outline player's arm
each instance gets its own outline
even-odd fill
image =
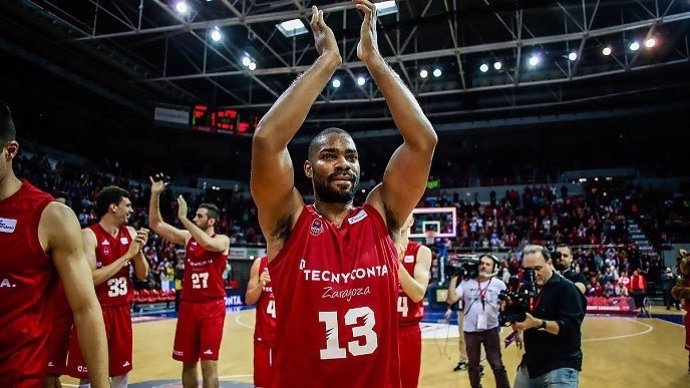
[[[89,379],[92,387],[109,387],[108,372],[108,360],[106,336],[101,308],[96,296],[92,277],[83,275],[90,272],[89,266],[83,254],[82,239],[79,222],[71,209],[64,205],[55,202],[47,206],[42,215],[39,228],[39,235],[46,235],[49,249],[55,266],[64,288],[67,299],[73,312],[74,320],[77,330],[79,343],[87,365]]]
[[[245,301],[248,305],[252,304],[256,304],[260,298],[262,290],[263,285],[260,281],[260,276],[259,271],[261,259],[256,259],[253,263],[250,272],[250,278],[247,286],[247,290],[245,296]]]
[[[186,243],[191,237],[190,233],[185,230],[179,229],[169,224],[164,221],[160,212],[160,196],[162,192],[168,184],[168,183],[161,181],[154,181],[153,177],[149,177],[151,184],[151,194],[149,206],[149,226],[153,231],[168,241],[181,245],[186,245]]]
[[[403,144],[394,152],[385,170],[382,183],[371,192],[367,201],[384,215],[387,222],[394,222],[394,225],[388,225],[389,229],[393,230],[402,225],[423,194],[425,189],[437,139],[435,131],[412,94],[399,77],[387,64],[379,52],[376,38],[376,15],[375,6],[368,0],[353,0],[357,8],[365,13],[360,33],[361,37],[357,49],[358,56],[365,64],[384,97],[393,119],[404,140]]]
[[[188,219],[187,214],[188,210],[186,202],[181,194],[177,199],[178,205],[178,217],[187,230],[191,235],[199,244],[204,250],[215,252],[225,252],[229,250],[229,238],[224,235],[217,235],[214,237],[209,236],[205,231],[200,228],[190,220]]]
[[[458,289],[457,286],[458,286],[458,276],[452,276],[450,280],[448,290],[446,303],[450,306],[458,302],[462,297],[462,288]],[[461,292],[458,295],[458,290]]]
[[[310,25],[314,35],[316,48],[319,56],[313,65],[295,80],[292,84],[278,99],[258,124],[252,140],[252,159],[250,185],[253,198],[257,206],[260,226],[267,240],[270,260],[277,252],[269,248],[282,238],[276,233],[287,219],[291,227],[296,221],[295,217],[304,205],[301,196],[294,186],[294,170],[287,146],[303,123],[312,105],[342,61],[332,30],[324,22],[323,13],[314,6]]]
[[[425,246],[421,246],[417,253],[416,262],[413,273],[414,274],[410,275],[403,265],[399,265],[398,273],[401,286],[406,295],[414,302],[417,303],[423,299],[429,282],[431,261],[431,250]]]
[[[96,259],[95,252],[97,248],[97,242],[95,234],[88,228],[87,228],[82,231],[83,239],[83,249],[91,267],[93,280],[94,285],[98,285],[106,281],[112,277],[130,261],[135,256],[140,253],[141,247],[140,243],[135,240],[131,241],[128,249],[125,254],[118,258],[108,265],[104,266],[100,268],[96,268]]]
[[[129,232],[133,243],[138,243],[141,247],[137,253],[132,259],[134,266],[134,273],[137,278],[142,281],[146,279],[150,271],[150,267],[148,262],[143,253],[143,248],[147,242],[149,233],[148,229],[142,228],[137,232],[133,227],[128,227]]]

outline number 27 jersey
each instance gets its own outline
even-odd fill
[[[274,349],[272,388],[312,387],[385,388],[400,388],[397,332],[397,318],[396,303],[398,294],[397,253],[383,220],[377,210],[369,205],[351,210],[339,227],[320,215],[312,205],[304,207],[284,247],[268,265],[276,301],[277,324]]]
[[[184,269],[183,288],[181,296],[181,300],[194,303],[205,302],[222,299],[226,296],[223,279],[223,272],[227,264],[227,254],[223,252],[214,252],[205,250],[193,237],[187,243]],[[211,237],[215,238],[215,234]]]

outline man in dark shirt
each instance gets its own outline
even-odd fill
[[[581,349],[581,324],[585,314],[585,297],[572,282],[568,281],[552,269],[550,254],[543,246],[529,245],[523,250],[523,268],[533,268],[539,293],[535,299],[531,313],[527,313],[525,321],[513,324],[513,328],[524,332],[525,353],[517,371],[514,388],[532,388],[547,387],[557,380],[562,388],[578,387],[583,355]]]
[[[583,295],[586,295],[586,292],[589,287],[585,276],[581,273],[576,273],[572,266],[573,255],[571,249],[566,245],[562,244],[558,245],[554,253],[554,265],[563,277],[573,282]]]

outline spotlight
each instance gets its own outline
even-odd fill
[[[612,53],[612,49],[611,48],[607,46],[608,47],[603,48],[602,53],[603,55],[608,56]]]
[[[540,55],[534,54],[536,55],[532,55],[529,59],[529,65],[533,67],[537,66],[540,62],[541,60],[539,56]]]
[[[252,61],[248,56],[244,56],[242,59],[242,64],[245,66],[249,66]]]
[[[357,78],[357,83],[359,86],[363,86],[364,85],[366,81],[364,77],[361,76]]]
[[[439,77],[442,75],[442,71],[438,68],[433,71],[433,73],[434,77],[438,78]]]
[[[497,70],[501,70],[502,66],[502,63],[500,61],[496,61],[493,65],[494,69]]]
[[[178,13],[183,14],[187,13],[187,12],[189,9],[188,5],[183,1],[179,1],[175,4],[175,8]]]
[[[426,78],[428,75],[428,71],[424,69],[422,69],[419,74],[421,78]]]
[[[215,27],[212,31],[210,37],[211,35],[211,39],[215,42],[219,42],[222,38],[222,35],[218,27]]]
[[[339,88],[341,85],[341,81],[338,79],[334,79],[332,82],[332,86],[335,88]]]
[[[489,66],[486,64],[481,64],[479,68],[480,71],[484,73],[488,71],[489,70]]]
[[[572,52],[568,54],[568,59],[571,61],[575,61],[577,58],[577,54],[576,52]]]
[[[255,70],[257,66],[255,62],[250,62],[248,66],[249,70]]]
[[[632,51],[636,51],[640,48],[640,44],[636,41],[630,44],[629,49]]]
[[[650,38],[645,41],[645,47],[650,48],[654,47],[656,44],[656,40],[654,38]]]

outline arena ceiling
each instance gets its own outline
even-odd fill
[[[593,114],[598,107],[629,112],[635,109],[660,109],[675,104],[687,105],[690,57],[689,38],[690,0],[428,0],[396,2],[396,12],[379,16],[379,50],[421,102],[429,117],[440,122],[458,122],[466,118],[496,120],[517,115],[570,112]],[[0,49],[6,54],[31,63],[42,72],[50,72],[131,111],[150,118],[155,104],[191,105],[198,103],[229,107],[261,115],[316,57],[311,33],[285,37],[275,25],[296,18],[308,27],[311,5],[320,6],[340,45],[344,61],[334,77],[340,81],[340,86],[327,85],[307,121],[315,125],[340,121],[369,128],[390,126],[390,118],[382,98],[355,53],[362,18],[349,1],[188,0],[186,13],[176,11],[177,0],[21,0],[1,3]],[[246,55],[257,65],[252,71],[242,61]],[[213,30],[223,35],[217,43],[212,37]],[[654,39],[654,47],[645,47],[646,40]],[[636,41],[640,47],[634,52],[629,45]],[[357,85],[358,77],[364,78],[364,86]],[[611,55],[601,53],[608,46]]]

